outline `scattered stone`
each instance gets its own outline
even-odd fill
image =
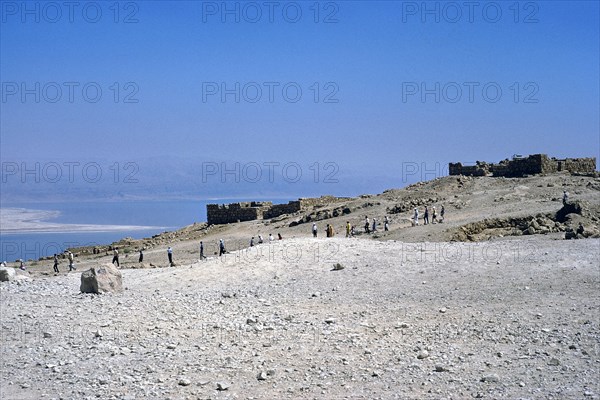
[[[52,338],[53,336],[54,335],[50,332],[47,331],[43,333],[43,337],[46,338]]]
[[[183,378],[179,380],[178,384],[181,386],[188,386],[192,383],[191,382],[190,380],[186,378]]]
[[[15,268],[7,267],[0,267],[0,282],[9,281],[15,280],[14,279],[16,275],[16,271]]]
[[[335,263],[332,270],[334,271],[343,270],[345,267],[339,263]]]
[[[262,381],[267,380],[267,373],[263,371],[261,371],[257,376],[257,380]]]
[[[495,383],[499,382],[499,378],[498,375],[494,374],[490,375],[488,375],[481,378],[481,382],[491,383]]]
[[[229,383],[223,382],[217,382],[216,384],[218,392],[219,391],[224,391],[229,389],[230,385]]]
[[[436,365],[435,367],[435,371],[438,372],[447,372],[448,370],[447,368],[441,365]]]
[[[420,359],[424,359],[429,357],[429,354],[427,350],[422,350],[417,354],[417,358]]]
[[[548,363],[548,365],[552,366],[556,366],[560,365],[560,361],[556,358],[551,358]]]
[[[82,272],[80,290],[83,293],[94,293],[98,294],[105,293],[117,293],[123,291],[121,272],[112,264],[104,264],[100,266],[93,267],[86,271]]]

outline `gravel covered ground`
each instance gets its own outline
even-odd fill
[[[338,238],[294,238],[235,252],[222,257],[171,268],[122,270],[125,290],[122,294],[92,295],[79,294],[80,272],[38,277],[31,282],[2,282],[0,288],[2,339],[0,393],[2,399],[283,399],[408,399],[462,399],[466,398],[513,399],[565,399],[600,398],[600,239],[566,241],[550,234],[473,243],[411,243]],[[339,262],[345,268],[333,271],[333,264]]]

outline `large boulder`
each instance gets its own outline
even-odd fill
[[[0,267],[0,282],[8,281],[12,281],[14,280],[16,275],[16,271],[15,268],[7,267]]]
[[[104,264],[99,266],[93,267],[86,271],[82,272],[81,277],[81,283],[80,290],[84,293],[95,293],[99,294],[104,293],[115,293],[123,291],[122,282],[122,276],[120,271],[112,264]]]

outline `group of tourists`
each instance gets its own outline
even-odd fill
[[[368,234],[378,232],[378,229],[379,223],[378,221],[374,216],[371,224],[369,219],[368,216],[365,216],[364,225],[364,232]],[[384,217],[384,231],[389,231],[389,226],[390,220],[387,215],[385,216]]]
[[[372,225],[368,216],[365,216],[364,232],[368,234],[378,231],[379,223],[376,218],[373,218]],[[345,233],[347,238],[355,236],[357,234],[355,226],[350,223],[350,221],[346,221],[345,228]],[[335,230],[333,224],[326,224],[326,237],[335,237]],[[318,228],[316,223],[313,223],[312,228],[312,232],[313,238],[318,238]],[[390,220],[387,215],[384,218],[384,231],[389,231]]]
[[[368,234],[378,232],[380,223],[374,216],[371,221],[368,216],[365,216],[364,223],[364,233]],[[432,207],[431,216],[431,223],[439,223],[443,221],[445,212],[444,206],[442,204],[439,219],[437,213],[436,206]],[[351,221],[346,221],[345,228],[345,232],[347,239],[356,235],[356,227],[349,222]],[[256,245],[264,243],[263,236],[259,234],[257,237],[252,236],[249,243],[250,248]],[[326,237],[330,238],[335,236],[335,230],[333,224],[326,224]],[[219,253],[219,257],[227,253],[224,240],[220,238],[218,243]],[[112,263],[120,267],[118,247],[113,248],[113,258]],[[173,249],[169,246],[167,249],[167,254],[169,266],[174,266],[173,255]],[[417,207],[414,210],[414,216],[411,221],[413,226],[419,225],[419,211]],[[430,223],[429,216],[429,207],[425,206],[423,218],[423,224],[426,225]],[[200,260],[207,259],[204,252],[204,243],[200,240],[199,249]],[[389,217],[385,215],[383,221],[383,230],[387,232],[391,221]],[[318,228],[316,222],[312,224],[312,234],[314,238],[318,238]],[[69,265],[70,270],[74,270],[73,259],[73,254],[68,251]],[[55,253],[54,258],[54,271],[58,273],[58,257]],[[138,262],[143,262],[144,256],[143,249],[140,249]],[[269,243],[275,242],[275,238],[271,232],[268,236]],[[276,240],[283,240],[282,235],[278,232]]]
[[[438,223],[443,223],[445,216],[445,209],[442,204],[440,211],[439,219],[438,216],[437,211],[435,206],[432,207],[431,216],[431,224]],[[415,207],[413,217],[411,221],[412,226],[419,226],[419,209]],[[428,206],[425,206],[423,217],[423,225],[427,225],[430,224],[429,214],[429,210]]]
[[[77,269],[74,265],[74,256],[72,252],[70,251],[65,251],[66,257],[68,260],[69,272],[75,270]],[[53,270],[55,273],[59,273],[59,258],[58,254],[55,253],[53,257]]]
[[[333,237],[335,236],[335,232],[334,228],[332,224],[327,224],[325,229],[326,233],[326,237]],[[313,238],[317,238],[318,236],[318,231],[317,224],[313,222],[312,228],[312,232]]]
[[[260,244],[264,243],[264,239],[263,239],[262,235],[259,234],[258,237],[256,244]],[[274,236],[270,233],[268,237],[269,244],[275,240]],[[250,247],[253,247],[255,244],[255,238],[253,235],[250,240]],[[283,238],[281,234],[279,232],[277,240],[282,240]]]

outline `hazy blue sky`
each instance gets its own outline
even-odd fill
[[[335,163],[341,191],[349,194],[403,186],[402,171],[407,166],[442,170],[448,161],[500,160],[515,154],[546,153],[552,156],[598,156],[600,144],[599,105],[599,1],[469,2],[338,1],[334,2],[188,2],[184,1],[80,2],[71,9],[63,2],[2,2],[0,68],[2,85],[0,154],[3,163],[98,162],[106,174],[113,162],[138,164],[140,176],[164,179],[163,189],[200,171],[203,162],[258,163],[266,174],[265,162],[298,163],[307,177],[316,161],[321,171],[318,180],[322,183],[326,162]],[[194,167],[183,175],[168,174],[189,165]],[[204,180],[192,187],[201,195]],[[291,192],[284,184],[272,191]],[[271,181],[258,182],[267,192]],[[336,194],[336,188],[328,187],[321,191]]]

